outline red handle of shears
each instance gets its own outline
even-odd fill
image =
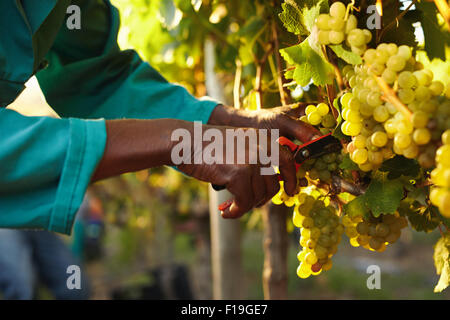
[[[294,154],[300,146],[296,144],[287,138],[282,136],[278,138],[278,142],[280,145],[287,146],[290,150]],[[219,211],[223,211],[229,208],[232,204],[233,203],[233,199],[229,199],[218,206]],[[298,163],[295,163],[296,169],[297,172],[299,168],[302,165]],[[278,173],[278,177],[279,181],[282,181],[282,177]]]

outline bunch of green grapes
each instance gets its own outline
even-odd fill
[[[305,115],[299,119],[310,124],[314,126],[318,126],[322,133],[325,134],[330,132],[336,126],[336,122],[333,115],[330,113],[330,109],[328,105],[324,103],[319,103],[317,106],[313,105],[308,105],[305,109]]]
[[[376,218],[372,216],[368,219],[359,216],[352,218],[346,215],[343,217],[342,222],[345,228],[345,234],[349,237],[351,245],[355,247],[361,246],[368,250],[382,252],[385,250],[387,245],[394,243],[398,240],[401,234],[401,229],[405,228],[408,224],[407,219],[397,214],[389,214],[381,215]]]
[[[403,45],[398,47],[393,43],[382,43],[375,49],[368,49],[364,54],[364,63],[353,68],[347,67],[343,69],[344,75],[352,89],[341,97],[343,123],[341,129],[344,134],[352,137],[352,141],[347,148],[351,158],[364,171],[374,170],[385,160],[396,154],[401,155],[411,159],[416,158],[423,168],[432,168],[435,164],[434,159],[442,132],[450,127],[450,100],[442,94],[445,86],[439,81],[433,81],[433,75],[430,70],[422,69],[422,65],[416,62],[409,47]],[[399,112],[396,106],[385,101],[383,93],[375,77],[379,77],[387,84],[393,87],[398,98],[412,113],[410,117],[403,112]]]
[[[431,190],[430,195],[430,199],[433,204],[438,207],[442,215],[446,217],[446,218],[450,218],[450,128],[442,134],[442,141],[443,145],[438,148],[436,154],[435,160],[437,164],[436,168],[431,172],[431,180],[435,186]]]
[[[298,175],[303,175],[311,180],[319,180],[326,183],[331,183],[332,173],[337,171],[339,169],[339,165],[342,161],[342,154],[337,152],[324,155],[322,157],[315,159],[310,159],[304,162],[299,169]]]
[[[344,42],[354,52],[360,55],[365,51],[367,43],[371,41],[372,37],[371,32],[366,29],[361,29],[357,28],[357,20],[355,16],[351,14],[347,14],[347,7],[341,2],[336,2],[331,5],[329,14],[320,14],[316,20],[315,25],[318,29],[317,36],[318,43],[322,45],[337,45]]]
[[[331,257],[336,253],[340,242],[344,227],[341,223],[334,207],[330,206],[325,206],[324,201],[318,200],[311,196],[301,193],[299,197],[300,203],[294,207],[293,224],[300,229],[301,236],[300,239],[300,244],[303,248],[297,255],[300,264],[297,270],[297,275],[301,278],[306,278],[312,275],[317,275],[324,271],[331,269],[332,265]]]

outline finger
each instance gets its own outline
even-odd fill
[[[239,218],[245,213],[251,210],[254,204],[254,197],[252,185],[251,176],[248,172],[245,176],[238,178],[240,179],[235,180],[229,185],[228,189],[234,196],[234,200],[231,206],[221,214],[223,218]]]
[[[281,121],[280,126],[281,134],[293,137],[303,142],[310,141],[322,135],[320,131],[311,125],[300,120],[298,120],[288,116],[285,116]]]
[[[280,161],[279,170],[280,168],[280,173],[284,182],[284,188],[286,192],[289,196],[293,196],[295,193],[297,185],[297,181],[295,164],[293,156],[291,152],[285,147],[280,147],[279,155]]]
[[[263,205],[273,198],[274,195],[277,194],[280,188],[279,180],[278,179],[278,175],[274,174],[275,175],[265,175],[263,176],[265,185],[266,185],[266,196],[264,200],[256,206],[259,207]]]
[[[261,204],[265,203],[265,200],[267,196],[266,184],[264,178],[265,177],[261,175],[261,168],[257,166],[255,166],[252,181],[254,191],[255,199],[255,206],[259,206]]]

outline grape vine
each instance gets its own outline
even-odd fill
[[[293,224],[301,230],[298,276],[304,278],[329,270],[332,265],[331,261],[344,232],[354,248],[360,246],[371,251],[381,252],[400,238],[401,230],[409,225],[417,230],[430,231],[437,227],[442,231],[448,229],[450,214],[450,84],[434,79],[433,72],[416,59],[417,45],[384,41],[382,32],[365,28],[363,11],[354,0],[350,3],[334,2],[329,6],[326,1],[305,3],[285,1],[280,17],[288,31],[299,34],[303,30],[306,37],[300,44],[281,49],[281,54],[289,66],[285,74],[297,86],[315,85],[323,102],[316,105],[308,105],[299,119],[317,127],[323,134],[331,132],[342,142],[342,153],[328,155],[304,162],[297,174],[300,187],[296,196],[290,197],[284,192],[281,184],[280,192],[272,199],[274,203],[294,207]],[[449,284],[449,269],[441,273],[441,282]],[[293,16],[292,9],[296,9],[300,19]],[[406,16],[412,5],[400,14]],[[424,212],[433,213],[429,218],[424,217]],[[341,188],[342,184],[352,187]]]

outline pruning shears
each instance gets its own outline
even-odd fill
[[[330,133],[325,135],[301,145],[296,144],[287,138],[282,136],[278,140],[278,144],[288,147],[294,156],[296,171],[300,168],[303,163],[308,160],[318,158],[324,155],[339,151],[342,147],[341,142]],[[234,199],[231,199],[226,201],[219,205],[218,210],[223,211],[230,207]],[[213,184],[212,186],[214,190],[219,191],[225,189],[225,186],[219,186]],[[282,176],[278,175],[280,181]]]

